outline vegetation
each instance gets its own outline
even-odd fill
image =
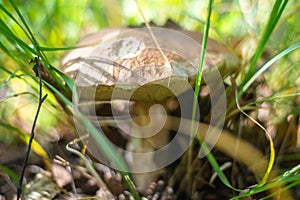
[[[165,1],[112,0],[48,1],[0,0],[0,101],[0,184],[9,185],[9,189],[0,188],[0,195],[8,198],[14,198],[25,155],[26,147],[30,142],[30,133],[35,133],[32,150],[23,184],[23,196],[33,199],[32,191],[48,191],[48,199],[97,198],[101,199],[96,191],[101,187],[108,199],[114,196],[138,199],[142,197],[154,198],[155,194],[162,198],[237,199],[270,199],[274,197],[285,199],[299,199],[300,168],[300,136],[299,99],[300,69],[299,65],[300,29],[298,29],[300,3],[295,0],[239,1],[203,1],[191,0]],[[225,118],[224,131],[230,130],[237,139],[228,145],[243,153],[241,158],[226,154],[220,149],[209,151],[198,136],[192,148],[181,159],[167,168],[167,173],[157,182],[150,185],[146,193],[142,194],[138,192],[131,178],[131,174],[126,172],[105,171],[101,164],[84,152],[84,147],[76,145],[73,122],[71,116],[75,113],[71,99],[74,81],[60,71],[60,62],[67,51],[76,48],[76,42],[82,37],[105,27],[118,26],[138,26],[145,22],[142,13],[147,20],[163,26],[169,18],[185,29],[204,32],[211,37],[232,49],[240,59],[239,69],[224,80],[226,87],[228,105]],[[75,119],[81,122],[94,138],[97,144],[115,164],[126,170],[126,165],[104,136],[83,116],[79,115]],[[267,162],[267,168],[257,169],[264,172],[258,179],[249,169],[241,160],[250,160],[253,152],[243,151],[249,144],[261,152]],[[62,185],[46,178],[57,172],[61,166],[73,176]],[[204,101],[198,93],[204,88],[195,87],[194,104],[199,97],[200,105]],[[196,156],[201,145],[206,151],[207,157],[200,159]],[[33,125],[39,104],[41,106],[36,125]],[[97,184],[89,186],[83,184],[93,179]],[[43,81],[39,78],[38,68],[42,69]],[[32,177],[33,174],[43,174],[42,178]],[[190,172],[186,164],[191,157]],[[74,176],[74,172],[81,172],[80,178]],[[186,178],[185,173],[191,173],[193,177]],[[82,189],[93,186],[97,189],[91,190]],[[196,79],[201,83],[201,72]],[[40,85],[41,81],[43,86],[41,91]],[[108,174],[113,179],[107,179]],[[207,39],[203,40],[204,47]]]

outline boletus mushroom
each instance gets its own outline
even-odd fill
[[[168,143],[169,137],[162,125],[168,112],[166,104],[168,100],[173,99],[194,87],[198,69],[199,58],[201,47],[202,34],[177,28],[173,30],[162,28],[132,28],[119,27],[115,28],[108,28],[96,33],[87,36],[77,44],[83,48],[74,49],[66,55],[62,62],[64,72],[74,79],[79,92],[81,102],[88,102],[92,101],[101,102],[118,102],[115,104],[123,104],[127,113],[136,116],[129,122],[130,131],[122,130],[130,135],[127,146],[128,151],[143,155],[134,157],[129,153],[126,158],[132,171],[141,173],[150,172],[154,169],[159,169],[167,165],[160,165],[154,162],[153,156],[142,156],[146,153],[161,149]],[[206,58],[204,63],[203,76],[205,81],[213,80],[216,73],[223,77],[237,68],[238,60],[233,53],[223,45],[209,38],[207,46]],[[141,176],[135,176],[137,185],[143,189],[154,175],[150,173],[149,177]],[[194,100],[191,97],[189,104]]]

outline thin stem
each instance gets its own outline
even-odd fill
[[[198,97],[200,91],[200,87],[202,76],[203,67],[205,58],[205,54],[208,37],[210,25],[210,18],[213,4],[213,0],[209,0],[208,11],[207,18],[204,31],[202,43],[201,48],[199,64],[198,69],[198,73],[196,79],[194,95],[193,102],[192,117],[192,121],[190,137],[190,144],[191,144],[189,148],[187,166],[188,171],[187,175],[189,179],[191,174],[191,169],[189,169],[191,165],[193,156],[193,151],[192,138],[194,137],[191,137],[196,130],[192,127],[194,127],[193,121],[194,122],[197,113]]]
[[[42,83],[41,70],[40,61],[38,57],[35,58],[36,65],[38,69],[39,87],[39,102],[37,110],[33,123],[31,131],[31,133],[28,145],[25,159],[23,164],[22,169],[19,180],[17,190],[17,200],[19,200],[21,196],[22,190],[22,185],[26,167],[28,162],[30,152],[35,133],[34,131],[35,129],[38,117],[42,104],[47,97],[47,93],[46,95],[42,97]]]

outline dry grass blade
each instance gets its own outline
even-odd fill
[[[89,160],[79,151],[74,148],[70,147],[70,145],[74,144],[80,141],[85,138],[77,138],[66,145],[66,149],[70,152],[78,156],[78,157],[84,161],[86,168],[91,174],[95,179],[98,185],[106,192],[108,200],[109,199],[114,199],[114,197],[104,182],[96,171],[92,165],[90,160]]]

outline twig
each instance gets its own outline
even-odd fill
[[[42,81],[41,70],[41,66],[39,57],[35,57],[35,67],[39,68],[38,69],[39,87],[39,101],[38,106],[35,117],[33,123],[32,127],[29,141],[28,145],[25,159],[23,165],[21,173],[19,179],[17,190],[17,200],[19,200],[21,196],[22,190],[22,185],[26,167],[28,162],[30,152],[35,133],[34,131],[36,126],[36,124],[38,117],[42,104],[47,97],[47,94],[42,97]]]

